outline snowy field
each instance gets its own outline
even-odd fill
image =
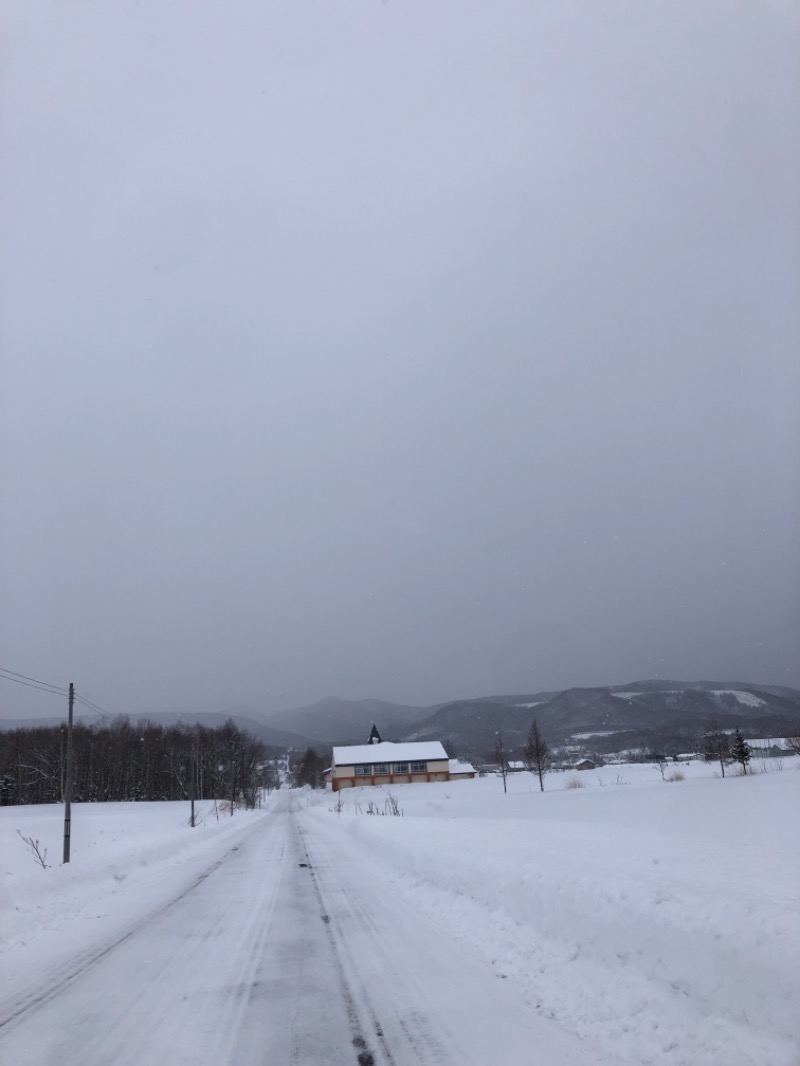
[[[264,812],[248,812],[215,816],[210,802],[195,805],[202,818],[193,830],[188,825],[189,803],[72,804],[71,864],[61,865],[63,842],[63,805],[0,807],[0,971],[14,972],[17,984],[35,983],[39,973],[119,935],[194,882],[212,862],[222,857]],[[40,841],[49,869],[42,869],[18,834]]]
[[[795,757],[767,773],[721,779],[712,767],[699,762],[678,766],[686,780],[666,783],[653,765],[621,765],[585,772],[547,775],[543,795],[530,774],[509,776],[507,796],[499,778],[394,788],[404,817],[368,817],[369,800],[383,810],[387,795],[374,787],[342,792],[344,810],[336,814],[332,797],[311,799],[317,831],[335,835],[345,861],[380,863],[426,918],[472,948],[502,977],[519,984],[530,1007],[626,1063],[725,1064],[800,1064],[800,768]],[[577,778],[583,788],[564,788]]]
[[[287,843],[264,844],[263,878],[282,868],[289,908],[301,889],[290,843],[299,833],[332,901],[336,878],[341,877],[343,908],[362,890],[365,913],[397,914],[410,955],[429,943],[440,957],[425,963],[424,971],[440,967],[439,977],[418,978],[432,1012],[463,1020],[455,1029],[480,1064],[486,1055],[475,1051],[479,1030],[512,1023],[511,1003],[541,1029],[538,1048],[511,1040],[504,1066],[564,1066],[557,1031],[585,1050],[569,1062],[750,1066],[799,1066],[800,858],[798,851],[800,765],[787,757],[781,770],[721,780],[710,766],[694,763],[679,767],[686,780],[666,784],[654,766],[626,765],[546,777],[544,794],[529,774],[510,776],[507,796],[498,778],[393,788],[403,817],[369,815],[389,806],[385,790],[366,788],[339,793],[302,792],[272,794],[264,810],[214,818],[206,802],[204,824],[188,829],[188,804],[74,805],[72,864],[60,866],[63,809],[59,807],[0,807],[0,966],[4,994],[34,989],[69,959],[115,941],[203,878],[235,851],[244,865],[266,831],[283,833]],[[6,1038],[0,1027],[0,1061],[32,1065],[73,1059]],[[49,869],[38,867],[16,830],[46,846]],[[206,1063],[195,1047],[163,1061]],[[248,1058],[217,1049],[213,1062],[248,1062]],[[353,957],[353,983],[372,949],[367,941],[362,955]],[[203,948],[224,952],[222,927]],[[312,1065],[339,1059],[297,1055],[291,1060]],[[278,888],[274,929],[286,928]],[[437,990],[449,983],[453,1003],[437,1002]],[[93,1062],[121,1062],[106,1048]],[[408,982],[413,961],[396,975]],[[298,987],[305,996],[308,976],[298,975]],[[565,788],[575,778],[585,787]]]

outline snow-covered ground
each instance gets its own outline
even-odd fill
[[[390,807],[384,790],[365,788],[338,794],[280,791],[258,812],[207,818],[198,829],[187,828],[187,804],[75,805],[71,865],[60,867],[62,811],[59,807],[0,807],[0,1063],[30,1066],[162,1062],[220,1066],[265,1061],[307,1064],[368,1062],[538,1066],[626,1063],[745,1066],[796,1066],[800,1059],[797,991],[800,984],[800,859],[797,835],[800,788],[799,760],[786,758],[781,771],[720,779],[711,767],[698,762],[679,767],[686,780],[666,783],[652,765],[626,765],[546,777],[544,794],[529,774],[509,777],[507,796],[498,778],[394,788],[402,817],[367,814]],[[50,869],[37,867],[17,830],[47,846]]]
[[[190,885],[214,862],[227,852],[266,811],[216,815],[212,802],[197,802],[198,824],[193,830],[188,825],[189,803],[138,803],[72,804],[71,863],[61,866],[63,847],[63,807],[59,805],[0,807],[0,970],[15,974],[15,985],[35,984],[42,970],[68,960],[77,953],[119,935]],[[38,865],[23,836],[39,842],[41,851],[46,849],[47,870]]]
[[[490,967],[426,921],[395,891],[381,867],[341,861],[334,836],[314,832],[307,794],[282,789],[261,815],[239,815],[205,833],[179,826],[186,805],[76,810],[76,842],[72,868],[34,869],[38,880],[19,864],[16,849],[5,869],[5,906],[12,909],[0,959],[0,1064],[8,1066],[250,1066],[260,1063],[307,1066],[482,1066],[491,1062],[524,1063],[535,1046],[541,1063],[581,1066],[587,1061],[613,1066],[620,1060],[600,1054],[551,1021],[528,1012],[513,987],[497,980]],[[31,812],[30,824],[58,839],[58,810]],[[17,808],[3,811],[3,845],[15,844],[10,827],[28,812]],[[101,850],[110,838],[109,862],[93,862],[91,837]],[[103,827],[106,813],[117,826],[109,833]]]
[[[381,809],[385,798],[377,788],[344,793],[344,811],[332,814],[330,798],[314,808],[317,832],[334,835],[347,862],[376,862],[391,875],[425,918],[448,931],[521,988],[529,1007],[627,1063],[794,1064],[800,1063],[800,854],[798,833],[800,774],[796,757],[766,774],[720,779],[713,767],[699,762],[677,767],[686,779],[667,783],[653,765],[617,765],[589,772],[548,775],[543,795],[530,774],[509,776],[507,796],[498,778],[393,789],[404,817],[370,817],[364,813],[371,799]],[[564,788],[576,780],[585,787]]]

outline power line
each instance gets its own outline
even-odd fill
[[[47,688],[18,679],[10,677],[0,673],[0,678],[24,685],[24,686],[53,695],[57,695],[63,698],[66,694],[53,689]]]
[[[68,695],[67,689],[58,687],[47,682],[0,667],[0,678],[18,683],[37,690],[64,697]],[[93,702],[75,692],[74,699],[83,704],[90,710],[108,720],[113,721],[115,717]]]
[[[100,715],[104,718],[110,721],[114,721],[116,717],[104,711],[104,710],[76,692],[74,697],[76,701],[81,703],[94,712]]]
[[[59,689],[54,686],[50,686],[46,683],[39,683],[32,679],[23,679],[23,675],[17,676],[8,676],[11,672],[7,673],[0,667],[0,678],[7,680],[33,688],[37,690],[62,697],[67,695],[66,690]]]
[[[112,716],[108,713],[102,707],[85,697],[76,693],[76,699],[78,699],[88,707],[102,714],[106,714],[110,717]]]
[[[34,681],[38,684],[44,684],[46,688],[54,690],[63,696],[67,696],[67,690],[57,684],[52,684],[48,681],[43,681],[42,678],[34,677],[30,677],[26,674],[18,674],[7,666],[0,666],[0,670],[4,674],[10,674],[14,677],[18,677],[25,678],[26,681]]]

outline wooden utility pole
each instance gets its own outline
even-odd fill
[[[73,780],[73,718],[74,696],[74,685],[71,681],[69,685],[68,720],[66,764],[66,780],[64,794],[65,809],[63,853],[63,863],[69,863],[70,859],[71,824],[71,804]]]
[[[195,809],[196,787],[197,763],[196,753],[197,745],[197,738],[193,736],[192,740],[190,766],[190,787],[191,809],[191,817],[190,824],[193,829],[195,826]]]

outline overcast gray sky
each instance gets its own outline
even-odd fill
[[[77,689],[114,712],[290,707],[330,695],[416,702],[653,678],[746,680],[800,686],[800,299],[800,9],[793,1],[524,0],[0,0],[0,207],[2,518],[0,666]],[[0,714],[57,713],[51,698],[2,681]]]

